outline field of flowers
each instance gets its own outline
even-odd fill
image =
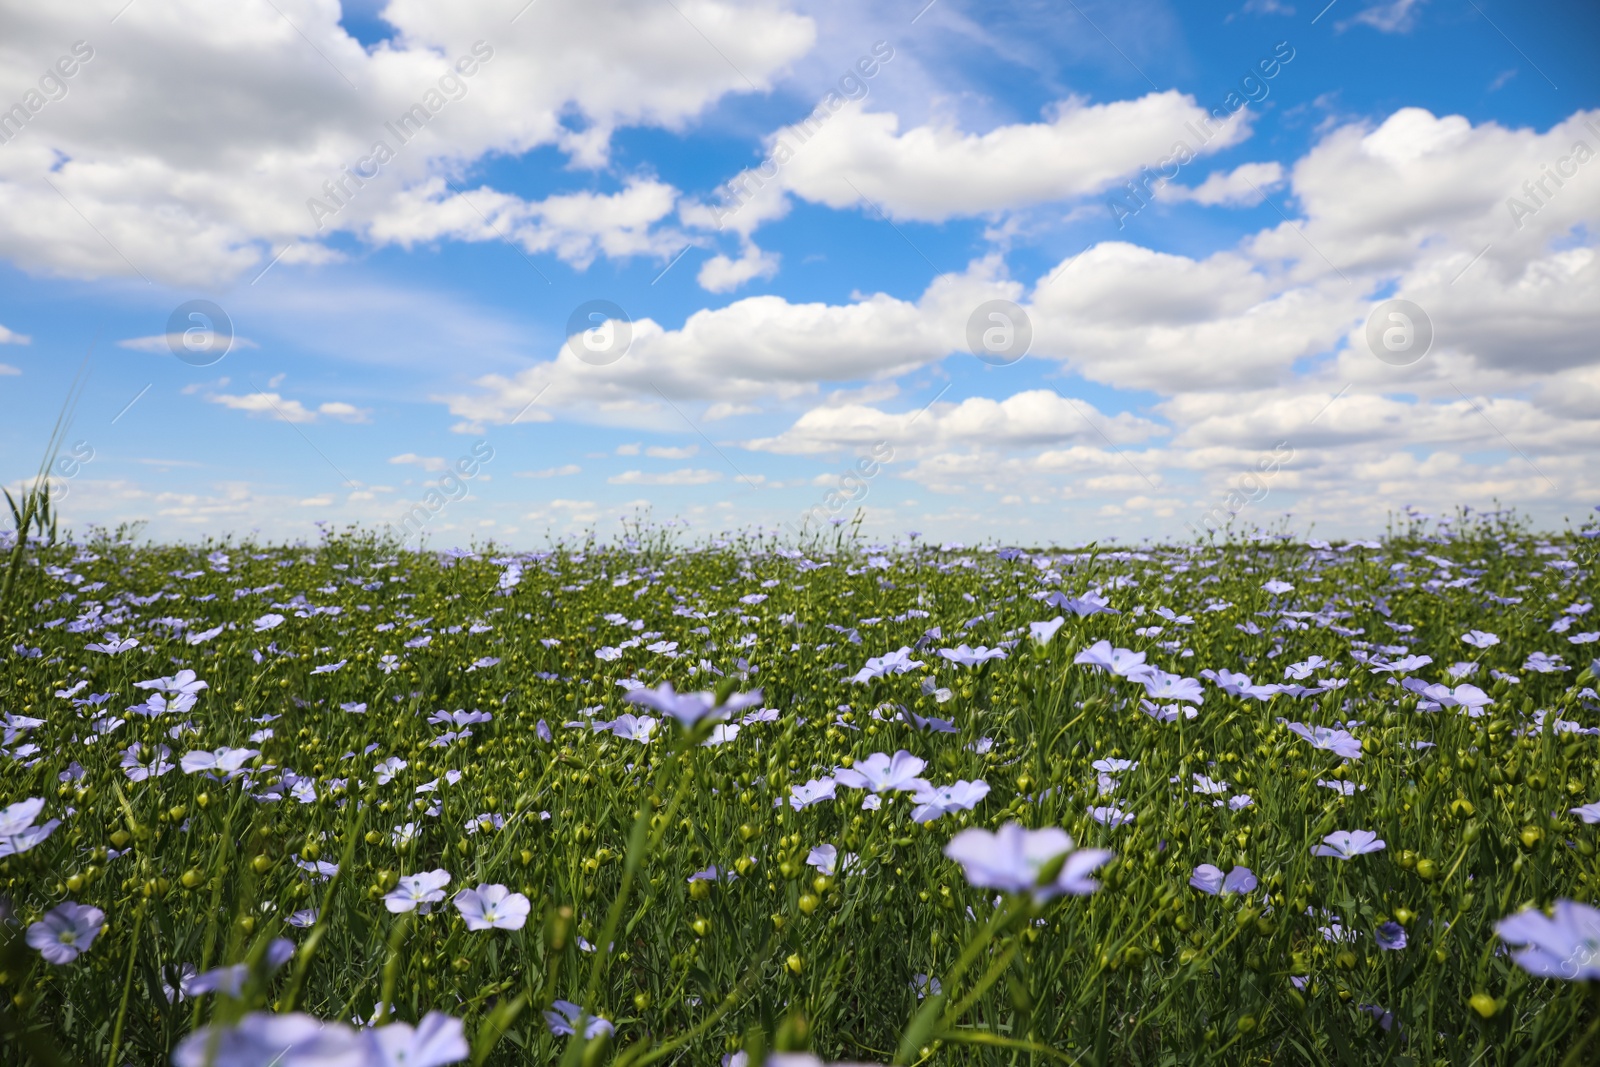
[[[300,546],[242,542],[147,546],[110,533],[8,545],[0,677],[0,1062],[38,1064],[335,1065],[872,1063],[1579,1063],[1600,1057],[1600,817],[1600,614],[1594,613],[1596,526],[1539,536],[1505,515],[1409,516],[1385,540],[1330,543],[1285,535],[1194,545],[1038,549],[837,540],[795,546],[754,534],[696,541],[658,529],[539,551],[407,551],[357,530]]]

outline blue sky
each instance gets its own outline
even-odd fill
[[[153,536],[307,535],[317,522],[400,523],[441,545],[491,537],[521,545],[615,523],[642,508],[702,531],[856,516],[875,532],[1040,542],[1187,537],[1208,526],[1292,521],[1333,535],[1375,532],[1395,508],[1514,505],[1552,526],[1600,501],[1593,442],[1600,439],[1599,269],[1600,81],[1591,51],[1600,19],[1592,5],[1427,2],[1195,5],[1149,3],[821,5],[650,0],[627,3],[287,3],[242,15],[116,1],[99,10],[0,12],[0,108],[22,107],[0,148],[0,441],[11,486],[30,476],[79,367],[86,375],[68,443],[84,461],[56,465],[64,515],[76,525],[144,521]],[[195,299],[221,307],[236,336],[225,357],[203,368],[175,358],[168,318]],[[623,309],[633,341],[594,366],[566,336],[575,310],[597,299]],[[1373,357],[1367,322],[1391,323],[1391,298],[1422,310],[1433,343],[1403,367]],[[1033,334],[1025,356],[979,360],[968,326],[991,305]],[[323,188],[381,140],[395,153],[343,204]],[[728,215],[726,182],[788,145],[749,203]],[[403,146],[385,125],[422,101],[427,128]],[[487,446],[494,456],[459,483],[447,470]],[[1196,124],[1238,110],[1202,142]],[[1144,204],[1118,191],[1144,176]]]

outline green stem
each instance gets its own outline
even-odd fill
[[[112,1038],[110,1050],[107,1060],[107,1067],[116,1067],[130,996],[137,954],[139,936],[147,904],[142,900],[136,913],[121,1000]]]

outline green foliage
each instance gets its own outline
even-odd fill
[[[539,1014],[564,997],[614,1022],[616,1038],[582,1060],[709,1062],[735,1050],[810,1048],[828,1059],[1097,1063],[1552,1063],[1574,1048],[1595,1014],[1583,986],[1529,978],[1500,950],[1493,924],[1524,905],[1597,896],[1597,832],[1567,810],[1600,799],[1597,738],[1553,729],[1554,720],[1600,725],[1588,673],[1523,670],[1528,652],[1585,652],[1548,628],[1565,606],[1594,601],[1593,540],[1484,523],[1398,530],[1378,549],[1314,550],[1286,538],[1143,550],[1029,554],[814,546],[818,568],[758,537],[680,546],[654,531],[619,545],[581,544],[539,554],[415,554],[353,529],[308,546],[214,543],[139,546],[113,535],[21,545],[0,681],[0,710],[45,719],[0,756],[0,802],[43,796],[62,826],[38,848],[0,861],[0,887],[15,918],[0,955],[6,1061],[162,1063],[195,1026],[254,1008],[306,1011],[325,1019],[418,1018],[431,1009],[464,1018],[476,1064],[554,1063],[566,1049]],[[956,831],[1010,821],[1066,828],[1078,844],[1115,850],[1098,893],[1036,905],[972,888],[941,851]],[[1138,685],[1072,661],[1098,639],[1137,649],[1178,675],[1224,668],[1279,682],[1288,663],[1325,656],[1314,678],[1347,683],[1314,697],[1236,698],[1207,683],[1197,718],[1162,722],[1140,710]],[[983,778],[992,790],[975,810],[916,825],[906,793],[863,811],[858,790],[794,811],[789,788],[871,754],[904,748],[925,759],[934,784]],[[688,689],[761,691],[780,715],[712,748],[668,722],[647,745],[587,726],[625,713],[621,679]],[[397,877],[440,867],[453,873],[450,891],[496,881],[530,897],[534,909],[522,931],[469,932],[449,901],[425,915],[391,916],[380,899]],[[1464,660],[1495,702],[1483,716],[1418,710],[1418,696],[1352,659],[1364,643],[1433,656],[1430,683]],[[20,942],[23,928],[66,899],[104,909],[106,932],[73,964],[51,966]],[[228,746],[260,749],[242,780],[173,771],[133,782],[122,761],[133,742],[183,753]],[[154,717],[123,710],[150,695],[133,684],[189,668],[209,683],[192,712]],[[1057,615],[1033,594],[1102,588],[1120,614],[1072,616],[1046,646],[1031,641],[1026,624]],[[242,998],[171,999],[182,967],[256,962]],[[1290,734],[1282,719],[1327,725],[1354,719],[1364,758],[1346,763]],[[1262,884],[1249,898],[1204,896],[1186,883],[1199,863],[1250,866]],[[1342,863],[1309,852],[1332,829],[1374,829],[1388,848]],[[914,672],[852,683],[865,659],[914,644],[936,625]],[[964,669],[938,658],[938,647],[1013,640],[1008,659]],[[259,965],[268,940],[288,934],[301,949],[275,976]],[[1190,790],[1196,773],[1253,798],[1242,810]],[[805,861],[823,843],[860,859],[828,878]],[[1379,951],[1372,931],[1392,918],[1408,930],[1406,949]],[[1105,797],[1094,759],[1137,760]],[[1113,829],[1086,812],[1116,801],[1137,817]],[[466,728],[428,720],[441,709],[492,712]],[[116,656],[84,650],[113,632],[140,644]],[[954,734],[915,729],[903,712],[952,720]],[[1482,654],[1459,639],[1473,628],[1502,638]],[[919,1003],[916,976],[942,976],[943,992]],[[407,766],[381,785],[374,766],[394,756]],[[314,928],[287,927],[289,915],[315,908]],[[710,865],[739,877],[688,882]],[[1355,940],[1324,939],[1332,915]],[[1271,578],[1296,586],[1278,599],[1261,588]],[[337,862],[331,881],[303,868]],[[1318,782],[1356,782],[1348,797]]]

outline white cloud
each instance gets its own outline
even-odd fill
[[[26,345],[31,343],[31,336],[20,334],[10,330],[4,326],[0,324],[0,344],[9,344]]]
[[[370,410],[358,408],[348,403],[335,401],[321,403],[317,409],[318,414],[344,422],[351,423],[364,423],[369,422]]]
[[[779,296],[752,296],[720,308],[694,312],[679,330],[666,330],[649,317],[633,321],[631,346],[623,357],[603,367],[582,362],[564,345],[553,360],[535,365],[513,376],[485,375],[474,381],[477,392],[440,397],[467,426],[507,422],[535,398],[544,406],[583,410],[596,419],[631,424],[679,418],[660,399],[702,399],[740,405],[766,398],[791,399],[815,394],[818,383],[890,378],[966,349],[965,325],[976,305],[992,297],[1021,298],[1021,286],[1002,277],[998,260],[974,262],[965,273],[936,277],[916,303],[881,294],[860,297],[849,304],[791,303]]]
[[[703,469],[683,468],[672,472],[657,473],[632,470],[607,478],[608,484],[627,485],[683,486],[708,484],[722,480],[721,472]]]
[[[1348,20],[1339,24],[1341,31],[1353,24],[1367,25],[1383,33],[1405,33],[1415,25],[1423,0],[1388,0],[1367,7]]]
[[[1243,164],[1229,172],[1219,171],[1213,172],[1198,186],[1192,188],[1174,183],[1166,183],[1156,188],[1155,198],[1164,202],[1190,201],[1207,206],[1239,206],[1259,203],[1264,192],[1282,184],[1284,177],[1283,167],[1277,162]]]
[[[698,285],[710,292],[718,293],[731,292],[753,279],[774,277],[779,269],[780,258],[777,254],[761,250],[754,243],[746,241],[743,247],[741,258],[734,260],[720,253],[703,264],[697,276]]]
[[[539,478],[564,477],[580,473],[582,469],[578,464],[566,464],[534,471],[520,471],[514,472],[514,477]]]
[[[428,457],[409,452],[390,457],[388,463],[395,465],[415,465],[428,472],[438,472],[447,469],[450,465],[448,461],[441,457]]]
[[[341,7],[327,0],[291,0],[227,11],[203,0],[176,0],[158,5],[134,4],[118,18],[114,33],[69,80],[69,95],[35,116],[0,156],[0,254],[26,269],[78,277],[138,275],[192,286],[256,274],[285,247],[284,259],[310,262],[334,257],[323,241],[338,230],[401,241],[450,236],[484,239],[482,221],[443,195],[412,233],[395,217],[394,204],[436,193],[429,179],[459,175],[483,157],[554,145],[581,167],[605,164],[611,131],[628,125],[681,129],[729,93],[764,92],[816,39],[813,22],[776,2],[601,0],[572,8],[536,3],[512,23],[504,0],[463,0],[443,6],[395,0],[381,14],[397,31],[391,40],[367,50],[341,27]],[[656,241],[636,220],[672,206],[671,190],[641,178],[617,194],[496,203],[521,244],[582,262],[596,255],[656,254]],[[80,12],[49,5],[9,19],[0,46],[0,69],[27,71],[82,36]],[[598,215],[608,209],[633,213],[633,223],[609,228]],[[391,127],[409,112],[415,125],[402,140]]]
[[[116,342],[116,346],[132,350],[162,355],[169,355],[184,348],[185,338],[183,334],[175,333],[123,339]],[[232,340],[231,348],[260,348],[256,343],[246,338],[235,336]]]
[[[667,459],[685,459],[695,456],[699,451],[698,445],[690,445],[682,447],[652,446],[646,448],[644,454],[649,457]]]
[[[12,376],[21,375],[22,371],[18,368],[8,364],[0,363],[0,376]]]
[[[349,423],[363,423],[368,421],[369,411],[344,402],[335,401],[322,403],[314,410],[306,408],[299,400],[286,398],[274,391],[259,391],[240,395],[216,393],[206,395],[205,399],[233,410],[243,411],[254,415],[270,415],[280,417],[291,423],[309,423],[323,417]]]
[[[306,423],[315,421],[316,413],[305,408],[298,400],[286,399],[276,392],[257,392],[243,395],[213,394],[206,397],[208,401],[251,414],[276,416],[292,423]]]
[[[817,407],[803,414],[790,429],[775,437],[749,441],[747,448],[782,453],[816,453],[846,448],[867,449],[883,441],[898,454],[917,447],[974,446],[984,448],[1021,448],[1075,441],[1095,443],[1108,439],[1119,444],[1139,443],[1163,431],[1157,424],[1125,412],[1109,417],[1087,402],[1044,390],[1030,390],[1000,401],[976,396],[957,403],[939,403],[901,413],[889,413],[859,404]]]
[[[739,415],[759,413],[760,408],[754,405],[725,402],[719,402],[711,405],[702,416],[705,421],[715,421]]]
[[[892,217],[935,222],[1065,200],[1101,192],[1143,167],[1166,159],[1180,140],[1197,156],[1233,145],[1248,135],[1249,112],[1241,110],[1226,123],[1216,120],[1208,142],[1192,131],[1212,117],[1189,96],[1169,91],[1097,105],[1075,98],[1060,102],[1046,121],[1002,126],[978,135],[946,125],[924,125],[901,132],[896,114],[866,111],[861,103],[848,103],[808,137],[804,123],[774,133],[770,146],[791,145],[792,157],[781,163],[777,179],[785,189],[804,199],[837,208],[858,206],[864,197]]]
[[[683,247],[684,237],[675,231],[651,229],[674,211],[677,194],[675,188],[657,181],[634,178],[617,194],[578,193],[553,195],[541,201],[529,201],[484,187],[470,192],[454,193],[442,178],[426,181],[391,198],[383,214],[366,226],[365,234],[375,243],[395,243],[410,249],[416,243],[447,238],[462,241],[512,240],[528,254],[551,253],[582,270],[600,255],[617,258],[639,255],[667,258]]]

